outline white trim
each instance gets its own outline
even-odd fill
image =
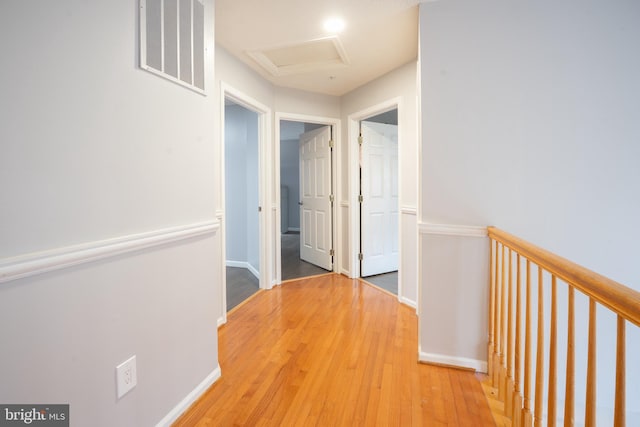
[[[398,298],[399,302],[410,307],[414,309],[417,309],[417,302],[416,302],[405,297],[403,297],[399,296]]]
[[[160,427],[171,426],[173,422],[177,420],[205,391],[221,377],[221,369],[219,363],[216,368],[182,400],[160,421],[156,425],[156,427]]]
[[[0,260],[0,283],[6,282],[66,268],[127,253],[216,232],[220,226],[218,221],[213,220],[204,222],[157,230],[149,232],[136,234],[60,248]]]
[[[274,183],[275,194],[274,192],[275,209],[274,216],[274,232],[278,237],[282,232],[281,228],[280,193],[280,123],[283,120],[326,125],[331,127],[334,144],[332,152],[332,159],[333,163],[332,172],[333,195],[337,195],[340,179],[340,164],[341,138],[342,132],[340,119],[327,117],[294,113],[280,112],[276,111],[274,119],[275,127],[274,125],[273,175],[272,180]],[[332,271],[337,272],[343,270],[340,261],[341,256],[339,252],[342,247],[342,238],[340,216],[338,213],[336,203],[332,205],[333,223],[333,231],[332,235],[333,245],[335,251],[334,260]],[[275,284],[282,284],[281,248],[281,239],[275,239],[275,272],[274,276]]]
[[[474,371],[485,373],[487,372],[487,362],[479,360],[460,357],[450,356],[424,352],[420,351],[419,354],[419,361],[422,362],[431,363],[476,370]]]
[[[347,67],[350,63],[345,50],[338,36],[334,35],[303,42],[297,42],[278,45],[259,50],[247,51],[246,53],[274,77],[291,75],[292,74],[300,74],[318,70],[341,68]],[[274,63],[268,56],[266,52],[289,48],[293,49],[312,44],[322,43],[320,42],[329,42],[334,48],[339,57],[325,60],[314,61],[280,66]]]
[[[487,237],[488,233],[486,227],[478,226],[470,226],[446,224],[418,223],[419,234],[447,235],[452,236],[475,237]]]
[[[271,163],[268,157],[272,143],[272,110],[252,97],[221,80],[220,85],[220,159],[220,188],[222,211],[222,216],[227,215],[226,209],[225,176],[225,99],[229,98],[235,103],[258,114],[258,146],[259,170],[258,174],[259,188],[259,206],[263,207],[259,217],[259,239],[260,243],[259,254],[260,271],[259,284],[260,289],[268,289],[272,288],[271,271],[273,252],[268,244],[272,241],[271,232],[271,216],[266,213],[271,199],[270,186],[267,184],[271,175]],[[221,295],[221,311],[225,320],[227,311],[226,294],[226,278],[225,269],[221,269],[220,273]],[[226,260],[226,231],[223,227],[221,241],[221,250],[222,260]]]
[[[217,327],[219,328],[226,323],[226,316],[221,316],[223,317],[219,317],[217,321]]]
[[[404,206],[400,208],[400,212],[405,215],[408,215],[417,216],[417,208],[414,207]]]
[[[288,227],[287,231],[292,232],[300,232],[300,227]]]
[[[349,208],[350,205],[348,200],[344,200],[340,202],[340,207],[347,208]]]
[[[227,260],[226,262],[226,266],[229,267],[243,268],[248,270],[250,272],[259,280],[260,280],[260,274],[258,270],[252,265],[248,262],[243,261],[239,261]]]

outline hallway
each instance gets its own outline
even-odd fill
[[[223,376],[177,421],[176,426],[231,425],[318,425],[327,426],[382,425],[414,426],[434,425],[495,425],[479,381],[485,376],[465,371],[421,364],[417,363],[417,319],[413,310],[401,304],[392,296],[360,281],[334,274],[285,283],[269,291],[259,293],[229,315],[227,324],[219,329],[219,358]]]

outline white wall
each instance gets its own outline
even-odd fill
[[[632,1],[616,0],[610,2],[584,1],[515,3],[499,0],[486,1],[454,0],[420,5],[423,143],[422,168],[422,222],[486,226],[495,225],[636,289],[640,288],[640,272],[635,245],[640,239],[638,186],[640,174],[636,159],[640,158],[640,51],[636,43],[640,38],[640,3]],[[421,317],[421,342],[424,352],[437,343],[429,342],[430,328],[463,321],[469,324],[484,321],[486,281],[458,284],[459,290],[478,304],[462,314],[452,310],[446,317],[437,319],[426,313]],[[599,358],[600,404],[609,406],[612,388],[612,320],[601,316]],[[423,236],[424,251],[421,302],[424,307],[441,296],[435,277],[441,282],[452,266],[429,256],[429,241]],[[630,328],[628,361],[637,359],[639,336],[636,328]],[[637,383],[627,386],[636,400],[640,395]],[[586,331],[580,328],[579,346],[583,344]],[[485,330],[475,340],[486,342]],[[634,365],[631,373],[635,379],[640,373]],[[481,271],[468,271],[471,278]],[[480,357],[474,353],[459,356]]]
[[[259,227],[258,208],[259,204],[258,171],[258,114],[238,105],[230,105],[225,108],[225,181],[226,201],[225,205],[227,216],[225,233],[226,239],[226,260],[232,266],[239,266],[238,263],[247,263],[255,274],[260,272],[259,254]]]
[[[138,69],[137,8],[126,0],[100,3],[69,0],[60,2],[3,2],[0,8],[0,44],[4,66],[0,67],[0,138],[2,142],[0,160],[0,275],[25,267],[34,274],[38,266],[61,267],[61,258],[85,263],[0,284],[0,367],[0,401],[8,403],[70,403],[73,425],[154,425],[203,381],[210,381],[217,368],[216,320],[219,294],[216,268],[210,261],[220,255],[213,220],[217,187],[214,158],[213,25],[213,1],[206,1],[207,97]],[[115,366],[134,354],[138,356],[138,386],[120,400],[116,399]],[[211,224],[201,237],[178,238],[178,229],[194,229],[200,223]],[[146,233],[151,233],[162,245],[144,249]],[[119,247],[111,238],[122,238],[134,252],[114,251]],[[107,255],[100,261],[86,260],[92,249]]]
[[[399,179],[400,199],[400,243],[401,247],[399,297],[404,302],[413,306],[417,305],[417,237],[418,170],[417,99],[416,62],[411,62],[343,96],[341,100],[343,131],[342,162],[340,196],[342,217],[346,219],[348,210],[355,207],[349,206],[349,194],[348,179],[351,168],[356,164],[349,156],[349,145],[358,141],[348,141],[347,125],[349,116],[395,98],[400,100],[398,123],[400,136],[399,147],[399,165],[400,175]],[[342,249],[343,255],[349,255],[346,237]],[[347,269],[351,269],[349,257],[343,257],[343,263]],[[348,223],[343,219],[343,236],[348,234]]]

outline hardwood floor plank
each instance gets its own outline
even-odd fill
[[[396,298],[365,283],[334,274],[285,283],[269,291],[261,292],[229,315],[227,324],[219,329],[219,360],[223,376],[176,422],[174,426],[416,426],[495,425],[478,377],[471,372],[421,364],[417,360],[417,318],[413,310],[399,303]]]

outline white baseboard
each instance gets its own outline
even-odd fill
[[[287,231],[294,232],[300,232],[300,228],[298,227],[288,227]]]
[[[221,377],[221,370],[219,365],[181,401],[160,421],[156,425],[156,427],[168,427],[180,417],[203,393],[214,383]]]
[[[405,297],[401,297],[399,296],[398,298],[399,302],[412,308],[417,310],[417,304],[416,302]]]
[[[218,318],[217,322],[217,326],[218,328],[226,323],[226,316],[222,316]]]
[[[426,353],[421,351],[419,353],[419,361],[424,362],[463,368],[472,369],[478,372],[487,373],[487,362],[485,361],[478,360],[460,357],[450,356],[430,353]]]
[[[249,263],[244,261],[239,261],[227,260],[226,262],[226,266],[229,267],[243,268],[249,270],[256,278],[260,279],[260,275],[258,271]]]
[[[246,267],[259,281],[260,279],[260,275],[259,271],[254,268],[251,264],[247,263],[247,267]]]

